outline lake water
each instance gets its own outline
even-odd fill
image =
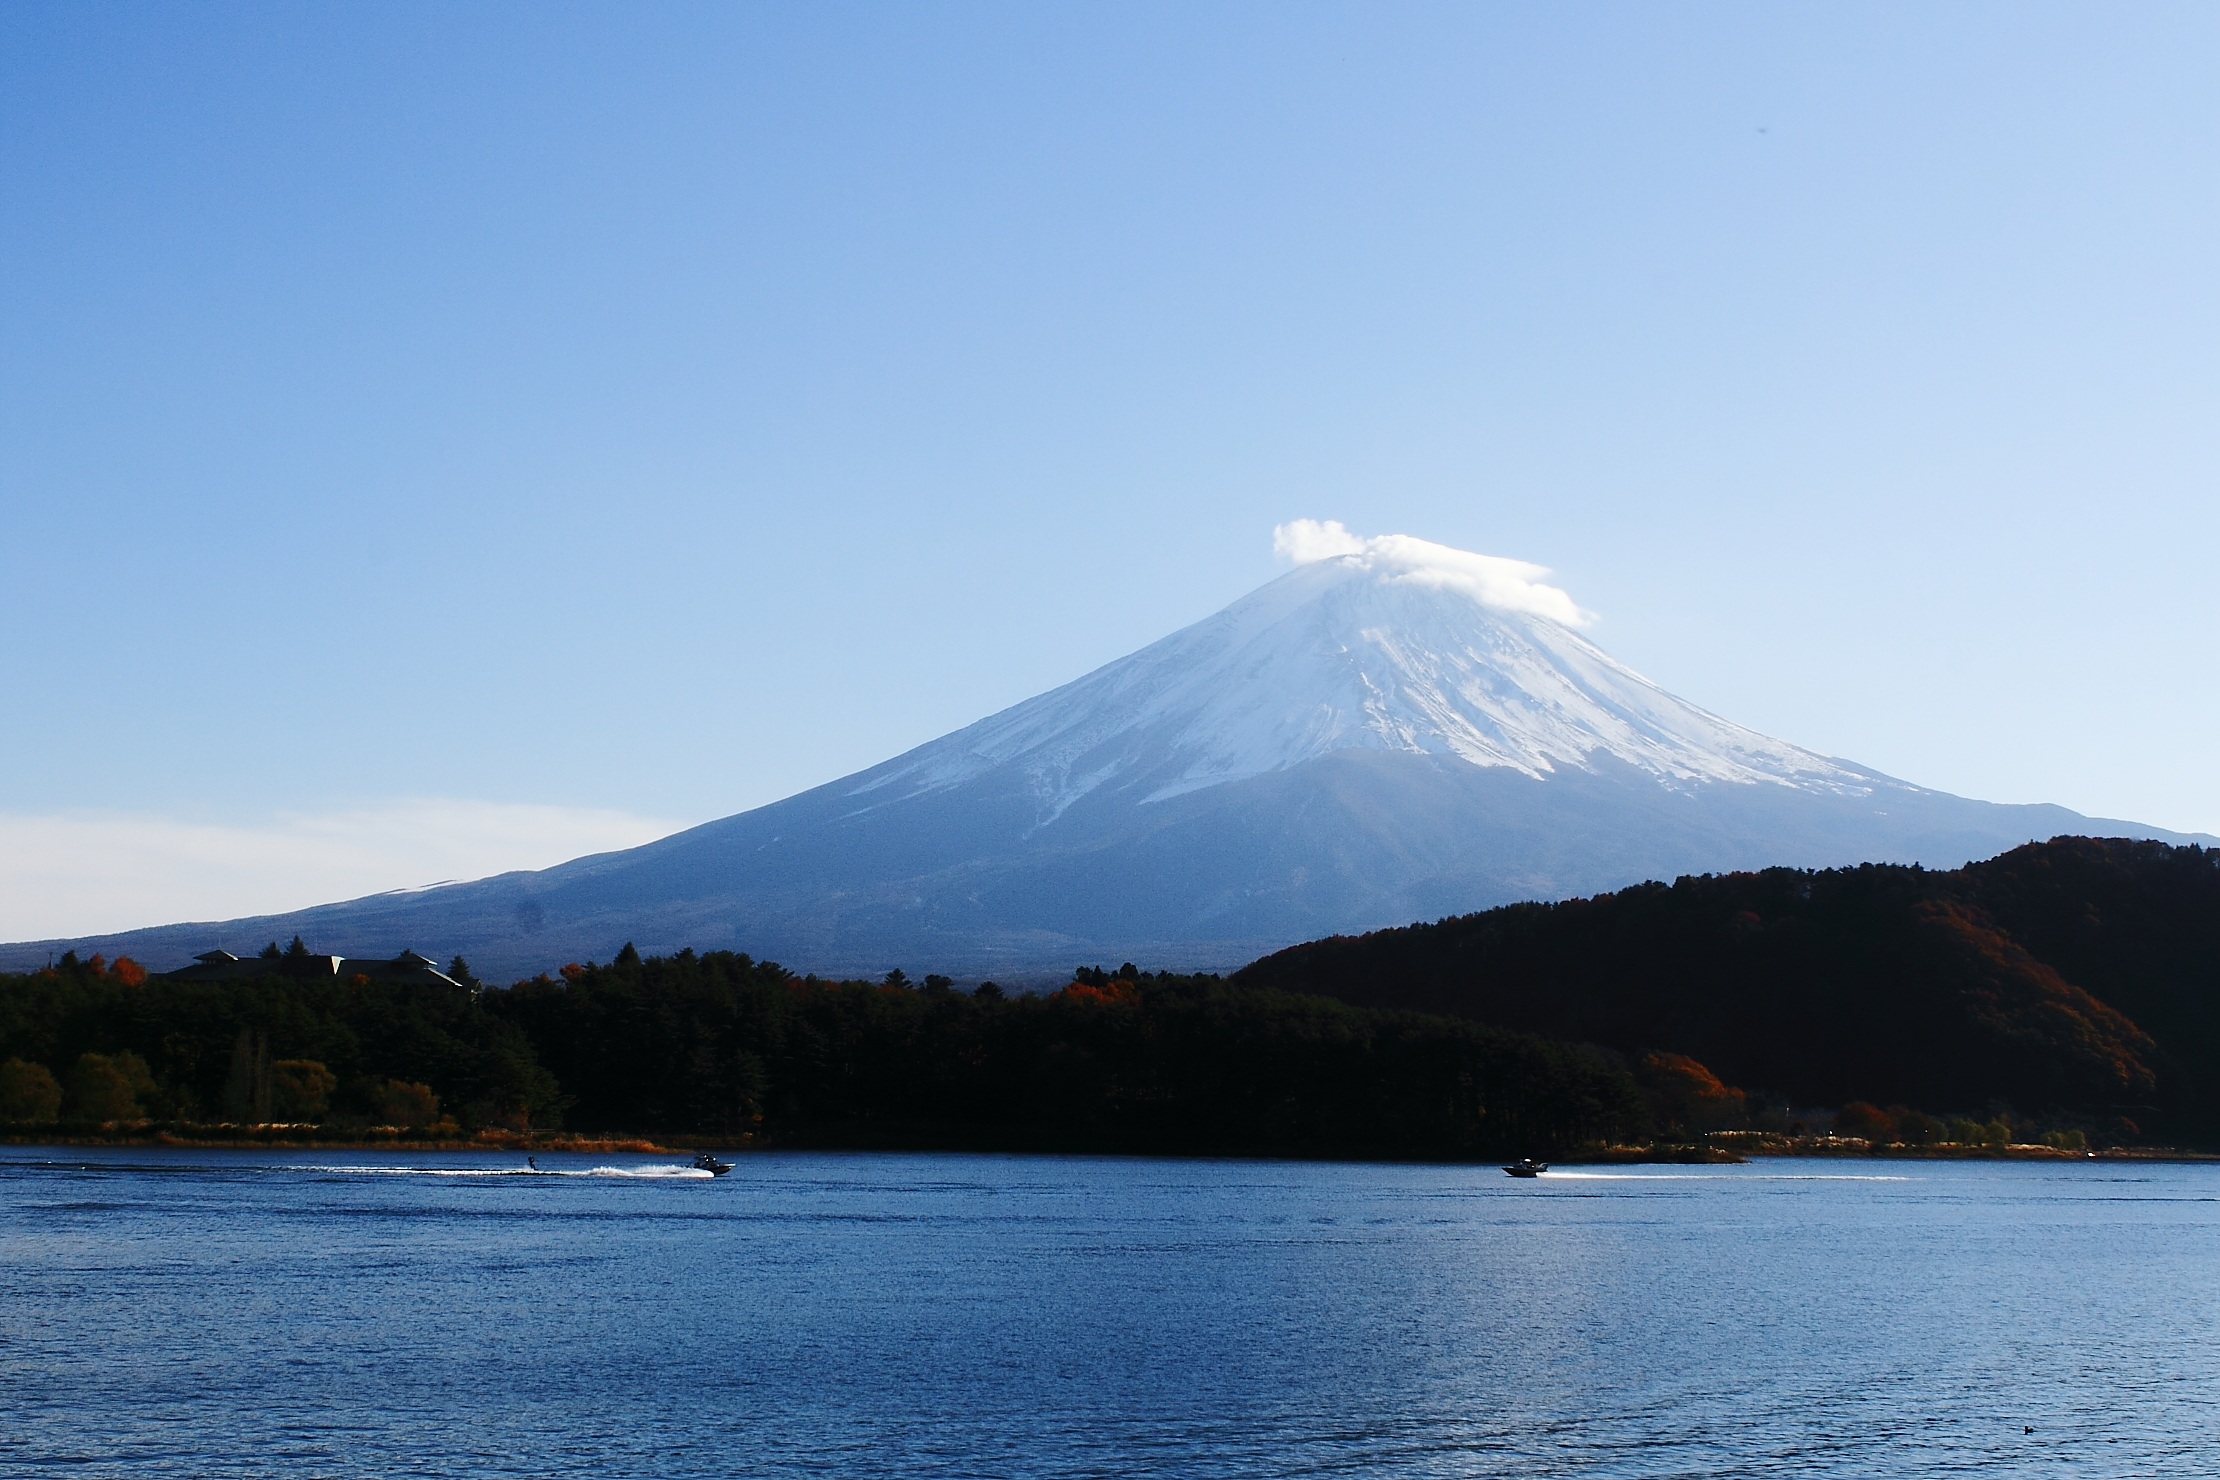
[[[1768,1161],[1744,1167],[1587,1169],[1519,1183],[1490,1168],[903,1155],[755,1155],[715,1182],[653,1158],[540,1156],[557,1175],[519,1175],[516,1156],[15,1148],[0,1148],[0,1468],[85,1475],[1136,1476],[2212,1475],[2220,1472],[2220,1166]]]

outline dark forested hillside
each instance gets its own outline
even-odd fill
[[[1264,958],[1234,976],[1239,984],[1330,996],[1352,1004],[1420,1010],[1637,1053],[1653,1050],[1696,1058],[1726,1081],[1809,1105],[1891,1101],[1943,1112],[2007,1105],[2027,1112],[2074,1111],[2094,1122],[2206,1141],[2220,1138],[2220,851],[2139,841],[2060,838],[1950,872],[1898,866],[1700,876],[1564,903],[1512,906],[1424,925],[1309,943]]]

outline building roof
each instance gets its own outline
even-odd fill
[[[436,968],[432,960],[409,948],[391,959],[314,954],[259,955],[243,958],[219,948],[197,954],[194,964],[161,974],[167,979],[183,981],[254,980],[272,976],[296,979],[350,979],[358,976],[381,982],[412,981],[462,986]]]

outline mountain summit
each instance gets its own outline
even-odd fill
[[[0,964],[33,960],[64,943],[153,961],[299,933],[326,950],[366,956],[410,946],[467,953],[490,976],[522,975],[574,959],[607,959],[628,939],[649,950],[729,947],[819,972],[877,972],[898,964],[973,975],[1039,975],[1079,959],[1136,959],[1171,967],[1224,967],[1303,939],[1705,871],[1886,861],[1956,866],[2032,839],[2088,831],[2182,840],[2152,827],[2092,820],[2058,807],[1992,805],[1928,790],[1758,734],[1676,698],[1603,652],[1581,632],[1591,619],[1539,567],[1401,536],[1359,538],[1337,524],[1300,521],[1275,532],[1294,569],[1217,614],[1072,682],[856,775],[638,848],[556,867],[223,924],[166,926],[97,940],[0,948]]]
[[[857,795],[917,796],[1007,769],[1024,776],[1040,797],[1043,825],[1098,788],[1146,805],[1197,790],[1286,770],[1343,750],[1440,757],[1544,780],[1565,767],[1592,772],[1605,762],[1621,762],[1672,788],[1719,781],[1866,793],[1866,774],[1713,716],[1659,688],[1579,635],[1589,619],[1562,590],[1538,583],[1542,568],[1396,535],[1361,541],[1335,523],[1303,522],[1278,529],[1276,543],[1299,567],[1213,616],[1088,676],[920,748],[872,773]]]

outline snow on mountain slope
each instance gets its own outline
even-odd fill
[[[1864,793],[1872,780],[1857,770],[1726,721],[1675,697],[1603,652],[1576,630],[1588,620],[1563,591],[1537,583],[1541,568],[1396,535],[1361,541],[1337,525],[1305,522],[1279,529],[1277,545],[1300,561],[1296,569],[1211,617],[1064,686],[940,739],[872,772],[857,794],[878,803],[951,788],[1000,767],[1021,770],[1039,798],[1044,824],[1099,787],[1137,788],[1143,803],[1291,767],[1341,749],[1439,754],[1540,779],[1565,766],[1591,771],[1602,757],[1624,761],[1668,786],[1724,782]]]

